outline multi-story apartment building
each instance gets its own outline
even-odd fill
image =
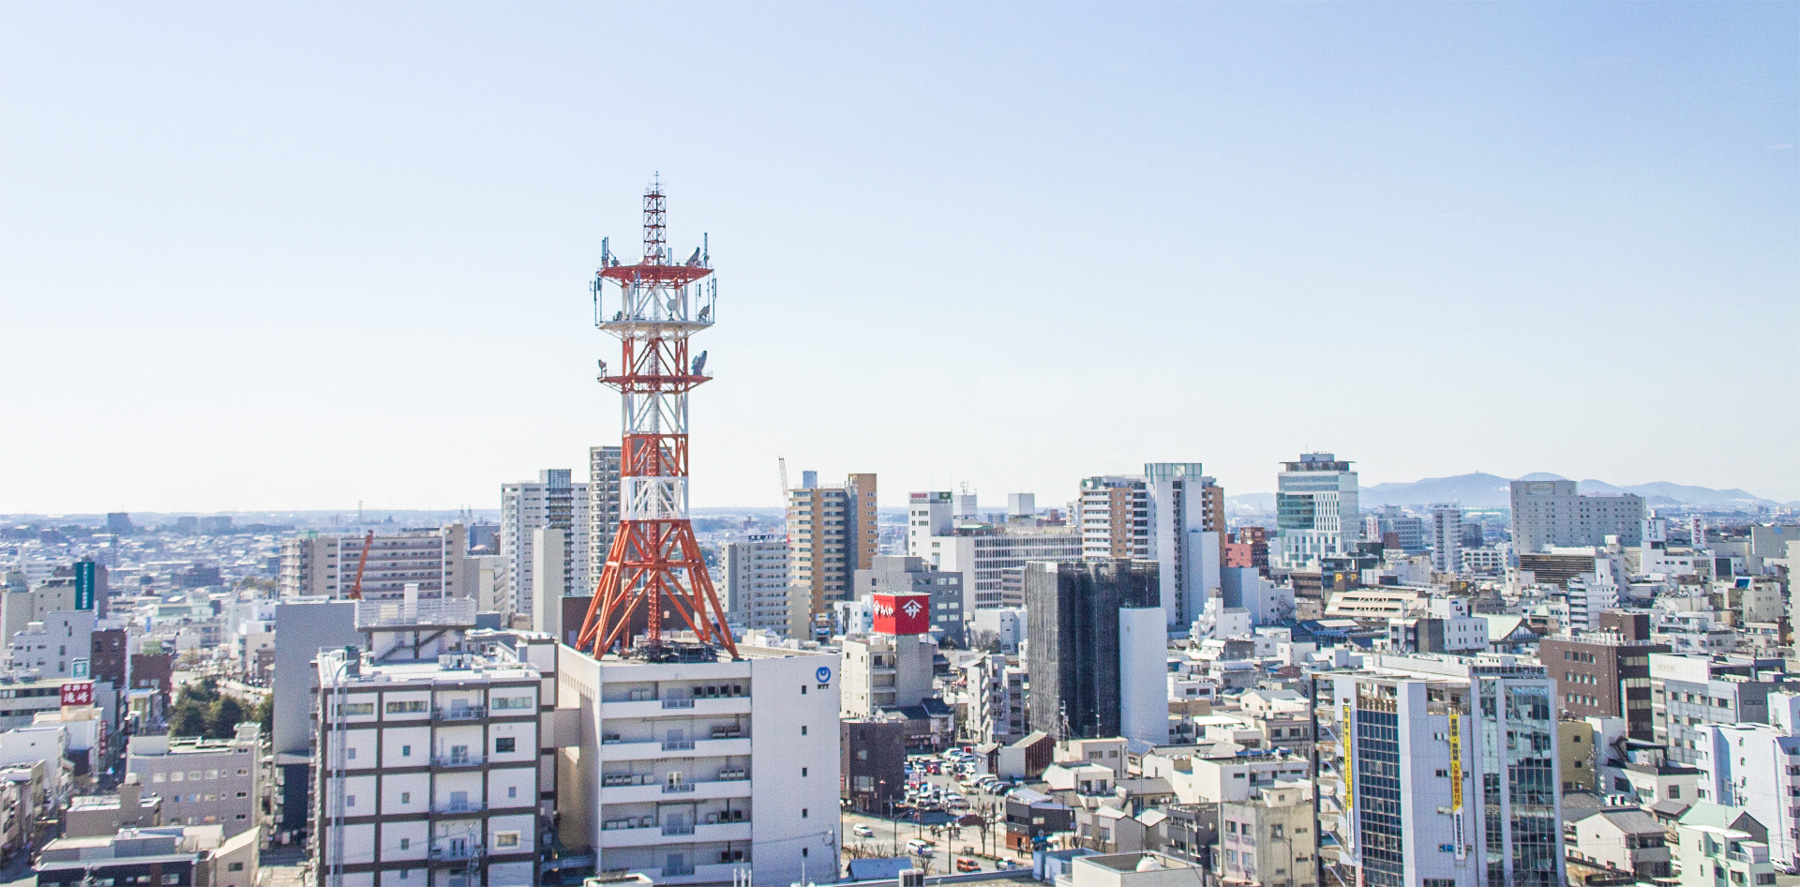
[[[586,555],[588,576],[596,583],[602,573],[620,522],[622,447],[615,445],[590,447],[587,520],[588,526],[586,551],[577,553]],[[579,594],[592,594],[592,589],[582,585]]]
[[[1317,835],[1313,827],[1312,784],[1308,782],[1278,782],[1259,789],[1250,799],[1221,803],[1221,883],[1286,887],[1316,884],[1317,858]]]
[[[1084,559],[1128,558],[1157,561],[1159,568],[1159,598],[1170,626],[1185,626],[1199,616],[1209,594],[1217,591],[1224,528],[1223,491],[1212,478],[1203,475],[1201,463],[1147,463],[1142,476],[1100,476],[1083,479],[1077,509]]]
[[[1482,658],[1369,656],[1364,671],[1332,675],[1324,715],[1336,740],[1325,788],[1332,799],[1325,823],[1337,833],[1343,863],[1356,869],[1356,883],[1374,887],[1556,887],[1565,884],[1553,683],[1542,668]]]
[[[383,664],[357,650],[324,652],[317,661],[320,686],[313,835],[316,883],[323,887],[344,884],[538,884],[538,835],[554,794],[554,749],[546,749],[540,722],[556,702],[555,641],[542,633],[470,632],[466,652],[444,653],[434,660]]]
[[[1515,550],[1520,553],[1536,552],[1548,546],[1601,546],[1607,544],[1606,536],[1617,536],[1622,546],[1641,545],[1645,508],[1642,497],[1632,494],[1606,495],[1581,495],[1574,480],[1512,481],[1510,486],[1512,539]]]
[[[547,469],[540,472],[539,481],[503,484],[500,541],[500,554],[506,561],[511,613],[529,617],[534,614],[534,601],[539,595],[535,574],[537,530],[561,532],[562,576],[548,579],[553,584],[544,590],[543,597],[558,600],[565,596],[589,594],[598,576],[591,573],[590,535],[593,525],[590,515],[593,499],[587,483],[572,482],[570,469]]]
[[[469,596],[473,593],[466,568],[466,532],[463,524],[455,523],[433,529],[411,529],[377,534],[369,541],[364,534],[306,534],[284,541],[280,559],[281,595],[286,598],[319,596],[338,598],[351,592],[362,564],[362,597],[366,600],[400,600],[407,585],[417,585],[420,599]],[[367,563],[361,562],[366,540],[368,549]]]
[[[1271,550],[1271,556],[1282,569],[1297,570],[1316,564],[1321,558],[1353,553],[1360,529],[1357,473],[1352,470],[1350,461],[1338,460],[1332,453],[1305,453],[1297,461],[1285,462],[1278,478],[1276,543]]]
[[[1655,729],[1650,669],[1650,655],[1669,652],[1668,645],[1651,641],[1648,614],[1613,611],[1599,614],[1599,631],[1547,637],[1539,643],[1538,658],[1556,684],[1556,707],[1559,712],[1572,717],[1599,717],[1624,718],[1630,738],[1648,741],[1654,739]]]
[[[1062,739],[1120,736],[1125,722],[1126,697],[1153,698],[1161,707],[1164,730],[1167,722],[1166,643],[1129,647],[1123,642],[1127,627],[1138,628],[1142,610],[1159,609],[1156,563],[1120,559],[1060,563],[1032,562],[1025,569],[1029,688],[1028,707],[1031,728]],[[1157,666],[1148,687],[1138,681],[1143,672],[1127,654],[1152,658]]]
[[[851,474],[842,486],[804,486],[787,491],[787,534],[790,556],[789,581],[806,592],[809,616],[816,619],[830,610],[830,602],[852,598],[854,571],[867,568],[878,550],[876,474]]]
[[[939,639],[960,647],[965,643],[965,604],[964,573],[939,570],[926,564],[923,558],[910,556],[878,555],[871,559],[871,568],[856,570],[854,595],[859,598],[877,594],[922,594],[928,596],[931,630]]]
[[[1800,866],[1800,808],[1794,801],[1800,797],[1800,769],[1793,764],[1800,755],[1800,693],[1776,693],[1767,698],[1771,724],[1725,723],[1703,724],[1695,766],[1698,770],[1697,789],[1698,800],[1740,809],[1767,826],[1767,841],[1773,860],[1784,869]]]
[[[611,655],[598,660],[567,646],[561,648],[561,705],[575,710],[571,737],[562,742],[556,798],[560,841],[565,847],[594,849],[602,876],[638,872],[666,885],[723,884],[788,885],[810,874],[840,871],[839,656],[831,654],[739,646],[736,661],[705,647],[665,646],[658,660]]]
[[[1364,520],[1363,536],[1367,541],[1382,542],[1387,548],[1397,548],[1409,554],[1422,553],[1430,548],[1424,519],[1407,514],[1397,505],[1384,505],[1378,513],[1367,516]]]
[[[162,797],[162,823],[170,825],[222,825],[225,838],[261,826],[262,794],[261,733],[258,724],[240,724],[233,739],[174,738],[166,735],[138,735],[129,739],[127,766],[149,793]]]
[[[1785,689],[1779,660],[1756,660],[1741,656],[1655,653],[1649,656],[1652,714],[1655,741],[1666,746],[1669,763],[1689,767],[1696,765],[1707,724],[1768,723],[1768,700],[1771,693]]]
[[[963,666],[969,709],[960,723],[963,731],[962,740],[970,744],[992,743],[1006,746],[1025,736],[1030,730],[1025,717],[1025,670],[1018,661],[996,653],[973,659]]]
[[[89,664],[92,651],[92,638],[96,625],[96,613],[92,610],[70,610],[48,613],[43,620],[28,623],[26,628],[7,640],[5,668],[8,672],[29,670],[45,677],[72,678],[89,678],[92,674],[73,674],[78,663]]]
[[[726,599],[725,604],[730,620],[749,630],[786,632],[790,626],[789,597],[789,552],[786,538],[777,534],[758,534],[741,541],[725,543],[723,554]]]
[[[1438,572],[1456,573],[1462,568],[1463,511],[1457,504],[1435,504],[1430,506],[1431,557],[1433,569]]]

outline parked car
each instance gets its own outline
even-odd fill
[[[853,827],[853,832],[856,836],[866,838],[873,837],[875,833],[873,828],[865,824],[859,824]]]

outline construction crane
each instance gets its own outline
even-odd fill
[[[371,548],[375,534],[372,530],[368,530],[365,537],[354,582],[347,598],[353,600],[362,600],[362,583]]]
[[[785,507],[789,491],[788,476],[785,461],[785,457],[778,457],[783,506]]]

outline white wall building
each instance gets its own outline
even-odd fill
[[[511,593],[511,612],[531,617],[536,591],[534,568],[536,559],[534,531],[544,528],[564,532],[563,575],[555,578],[548,590],[550,598],[590,594],[598,576],[590,572],[591,496],[588,484],[572,482],[569,469],[548,469],[540,472],[539,481],[507,484],[502,487],[501,531],[499,537],[500,553],[507,563],[507,586]]]
[[[148,793],[163,797],[162,823],[169,825],[221,825],[226,838],[261,825],[262,792],[261,731],[255,723],[239,724],[235,738],[223,740],[147,735],[132,736],[128,745],[127,771],[136,775]]]
[[[1510,486],[1512,543],[1519,553],[1536,552],[1548,546],[1603,546],[1608,535],[1618,536],[1621,545],[1635,546],[1641,543],[1645,510],[1643,498],[1634,494],[1606,495],[1581,495],[1574,480],[1544,480],[1540,481],[1513,481]]]
[[[1461,507],[1455,504],[1432,504],[1430,510],[1431,557],[1434,570],[1438,572],[1456,573],[1462,567],[1461,546],[1463,515]]]
[[[569,737],[560,737],[557,801],[560,839],[565,846],[595,848],[602,873],[641,872],[663,885],[733,884],[747,875],[755,885],[787,885],[808,877],[827,879],[839,870],[839,659],[838,655],[740,646],[741,660],[696,654],[661,663],[613,656],[598,661],[569,647],[561,647],[561,705],[573,711]]]
[[[473,594],[465,566],[467,551],[466,527],[458,522],[438,528],[377,532],[369,542],[367,563],[362,563],[365,534],[306,534],[283,542],[280,565],[281,597],[323,596],[337,599],[351,592],[362,564],[362,594],[364,600],[398,600],[407,585],[417,585],[421,598],[467,597]]]
[[[760,534],[724,545],[724,580],[727,612],[734,623],[748,629],[785,632],[790,624],[789,599],[789,550],[787,540],[781,534]]]

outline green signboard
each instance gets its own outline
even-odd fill
[[[75,610],[91,610],[95,609],[96,564],[92,561],[80,561],[75,564]]]

